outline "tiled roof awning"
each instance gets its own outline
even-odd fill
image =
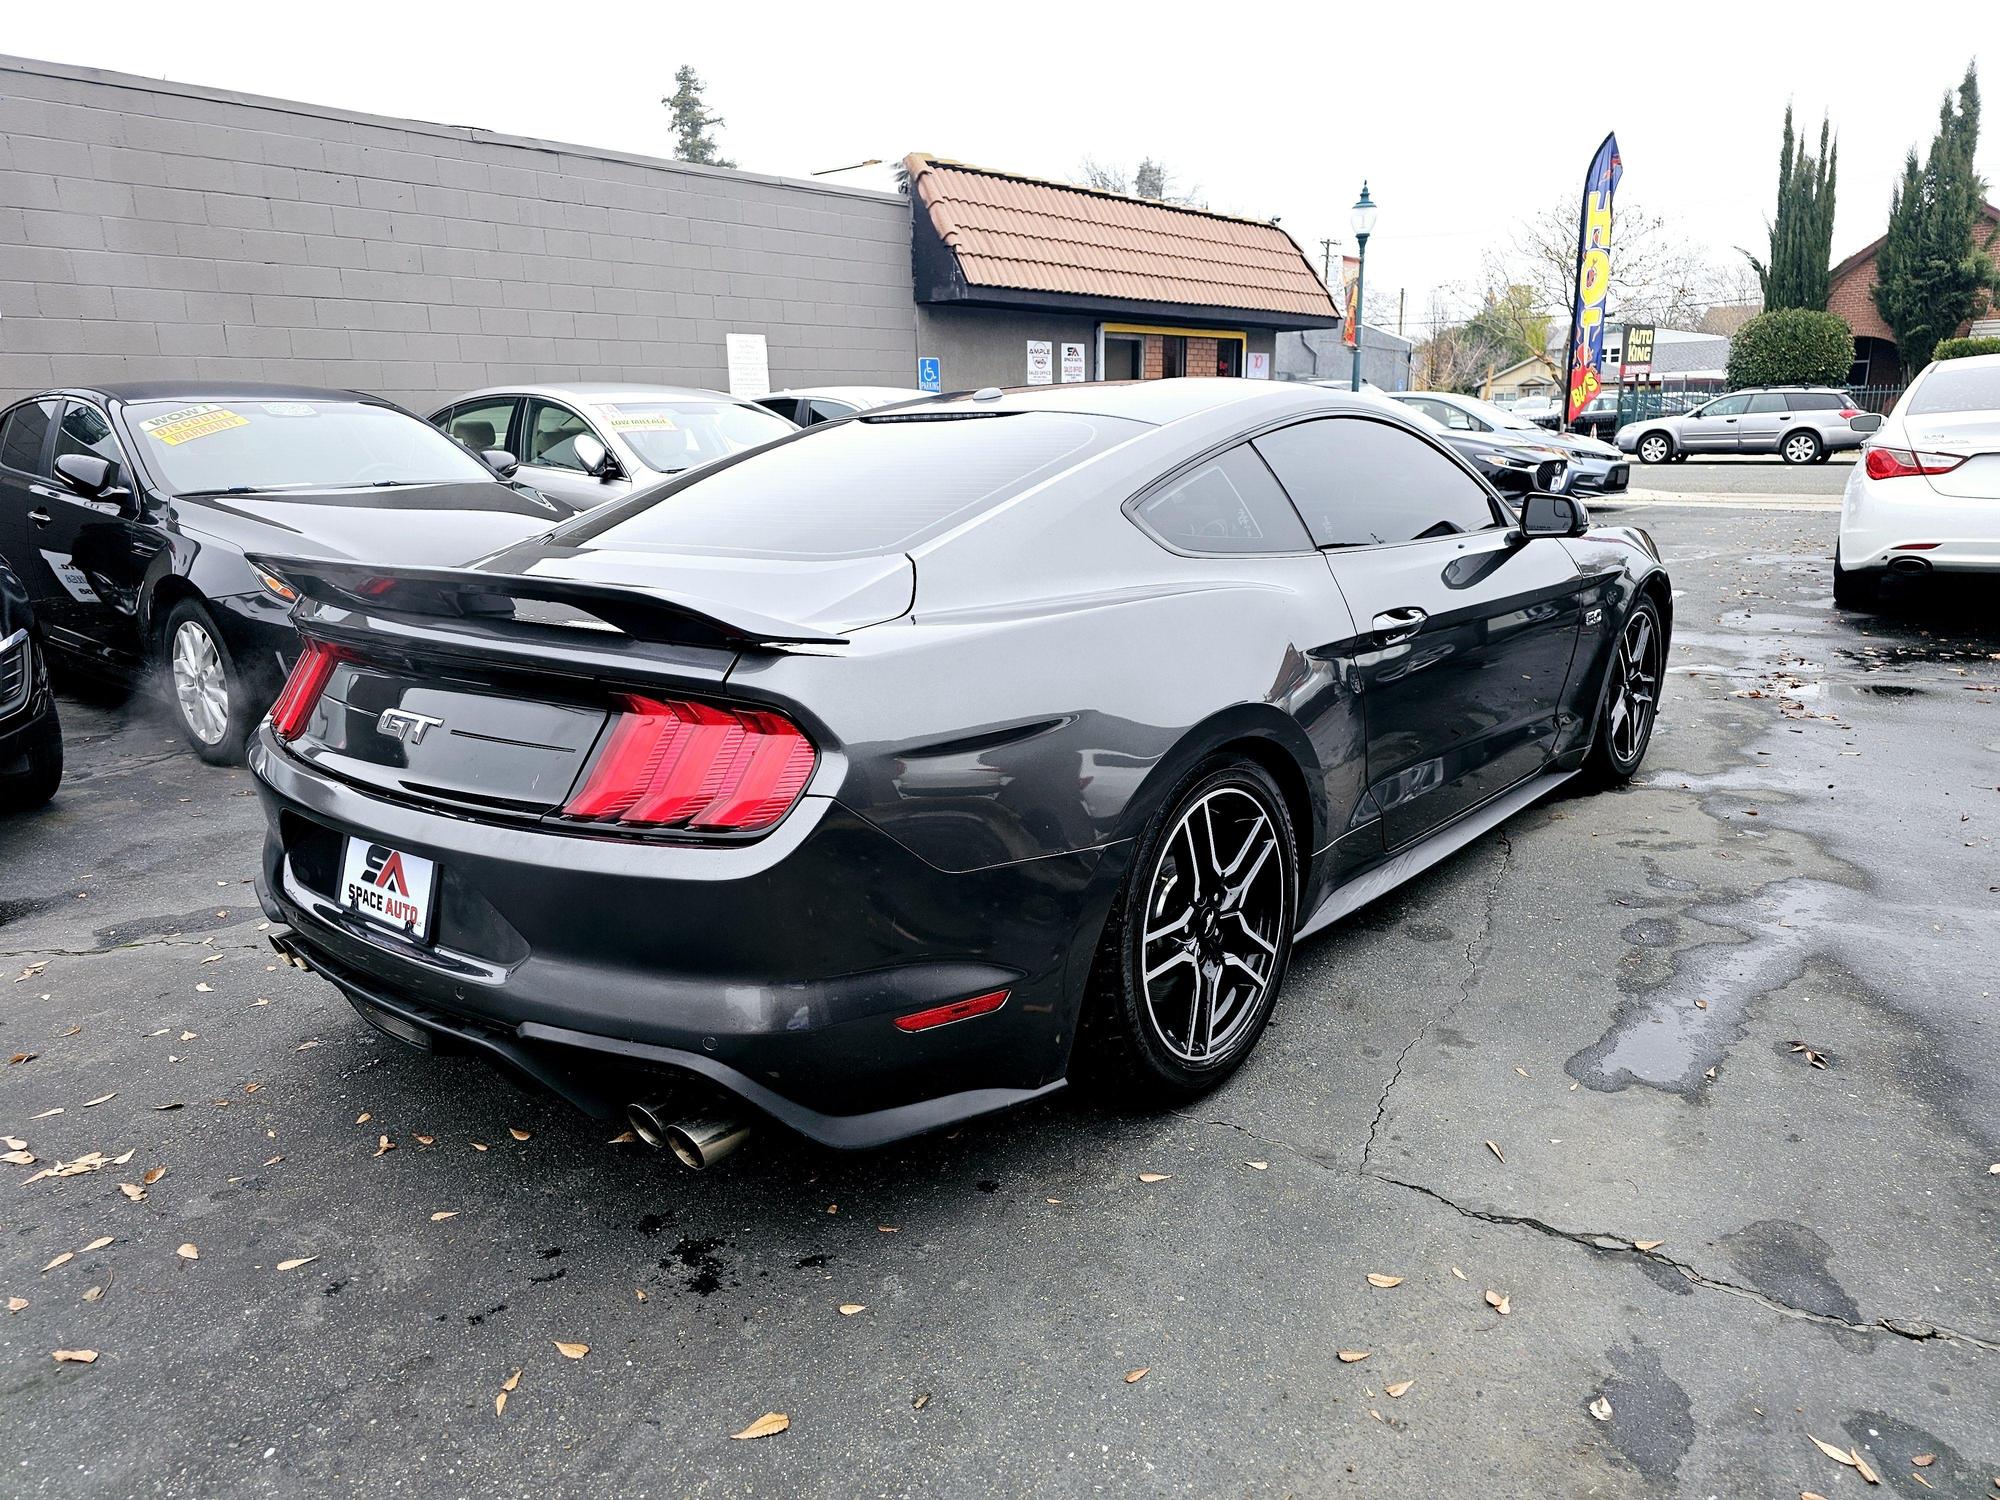
[[[976,168],[919,154],[906,158],[914,209],[918,300],[1140,314],[1188,318],[1221,318],[1262,327],[1299,328],[1337,325],[1340,311],[1299,247],[1276,225]]]

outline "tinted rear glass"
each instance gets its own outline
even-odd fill
[[[1948,362],[1936,366],[1924,377],[1911,397],[1907,415],[1952,413],[1976,411],[2000,411],[2000,364],[1959,365]]]
[[[1003,502],[1092,455],[1145,430],[1145,424],[1104,416],[1025,412],[947,418],[873,417],[819,426],[807,434],[635,497],[640,508],[623,505],[565,535],[565,541],[591,540],[600,547],[647,546],[702,553],[820,558],[878,555],[907,549]]]
[[[1787,398],[1791,411],[1839,410],[1845,405],[1845,397],[1833,392],[1791,393]]]

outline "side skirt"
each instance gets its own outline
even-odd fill
[[[1295,933],[1295,941],[1311,936],[1383,895],[1460,850],[1575,776],[1575,770],[1545,772],[1495,797],[1332,891]]]

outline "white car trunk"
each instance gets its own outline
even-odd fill
[[[1966,462],[1947,472],[1926,477],[1934,492],[1946,497],[1972,499],[2000,499],[2000,411],[1979,411],[1955,413],[1936,413],[1906,419],[1904,424],[1910,446],[1916,450],[1968,456]]]

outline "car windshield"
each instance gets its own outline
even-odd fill
[[[1470,397],[1460,399],[1453,404],[1497,428],[1521,430],[1542,431],[1537,425],[1524,417],[1488,402]]]
[[[2000,411],[2000,363],[1962,364],[1947,362],[1933,367],[1913,390],[1906,415],[1944,414],[1981,411]]]
[[[224,399],[209,402],[139,401],[125,407],[126,422],[143,449],[148,464],[174,493],[238,493],[491,482],[494,475],[459,445],[423,421],[400,411],[364,402],[314,399]]]
[[[885,416],[828,424],[797,438],[645,492],[562,535],[563,541],[590,541],[599,548],[650,547],[701,553],[813,559],[870,556],[901,551],[1000,504],[1095,453],[1146,430],[1145,425],[1117,418],[1041,412],[968,412],[947,417]]]
[[[733,403],[690,400],[629,400],[597,406],[602,422],[624,440],[648,469],[669,475],[736,453],[796,430],[790,422],[761,408]]]

